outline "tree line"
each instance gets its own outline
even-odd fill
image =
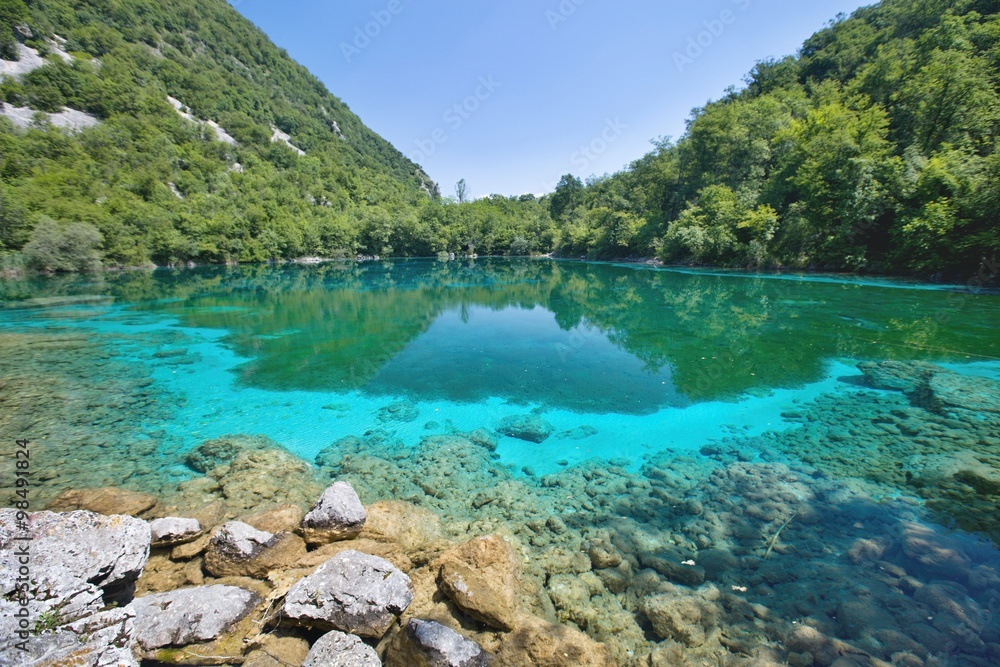
[[[95,251],[104,264],[130,266],[184,262],[256,262],[302,256],[552,253],[601,259],[658,256],[662,261],[737,267],[780,267],[949,276],[996,273],[1000,236],[1000,159],[996,141],[1000,112],[1000,17],[996,0],[887,0],[836,20],[807,40],[797,55],[758,63],[740,87],[692,112],[683,137],[657,139],[652,150],[619,173],[586,179],[564,174],[552,194],[467,200],[464,180],[453,198],[443,197],[430,179],[222,0],[99,0],[88,3],[7,1],[0,17],[0,51],[8,59],[21,42],[46,54],[50,35],[62,35],[72,63],[49,53],[47,65],[19,78],[0,81],[2,103],[53,113],[66,106],[96,115],[101,125],[73,134],[54,128],[41,117],[25,131],[0,118],[0,270],[21,260],[43,270],[94,265]],[[181,100],[196,118],[217,121],[238,143],[213,142],[211,127],[181,119],[166,96]],[[274,127],[287,134],[304,155],[271,138]],[[80,257],[56,267],[59,252]]]

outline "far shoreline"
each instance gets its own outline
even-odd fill
[[[363,255],[351,257],[333,257],[307,256],[263,262],[212,262],[198,263],[191,261],[165,265],[123,266],[104,266],[94,273],[80,272],[39,272],[22,269],[11,269],[0,271],[0,281],[17,281],[29,279],[126,273],[130,272],[181,271],[186,270],[290,265],[307,266],[340,263],[352,263],[426,261],[453,262],[484,259],[497,260],[547,260],[564,262],[628,266],[677,271],[703,275],[738,276],[784,279],[801,278],[828,278],[840,280],[863,279],[891,281],[975,294],[1000,294],[1000,281],[993,261],[984,259],[977,274],[963,278],[946,276],[941,272],[928,276],[902,273],[855,272],[806,268],[776,267],[762,268],[734,267],[686,262],[665,262],[656,257],[630,257],[595,259],[584,257],[573,257],[552,253],[529,255],[463,255],[456,253],[442,253],[436,256],[394,256],[386,257]]]

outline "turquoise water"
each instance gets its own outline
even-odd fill
[[[351,479],[367,501],[394,496],[429,506],[456,526],[504,526],[540,551],[546,543],[533,527],[546,513],[561,516],[572,539],[591,540],[601,530],[640,566],[660,571],[664,553],[686,563],[723,550],[759,560],[761,544],[793,518],[782,567],[809,573],[832,586],[876,576],[846,556],[862,540],[898,533],[883,557],[931,580],[944,575],[911,553],[905,525],[918,520],[942,533],[958,527],[972,534],[939,538],[960,542],[965,568],[945,578],[968,587],[968,570],[997,567],[996,551],[980,538],[1000,540],[1000,328],[1000,294],[901,281],[695,271],[577,262],[490,259],[458,262],[408,261],[143,272],[0,282],[0,426],[6,435],[33,439],[46,472],[38,479],[42,499],[67,488],[118,485],[171,497],[201,475],[186,465],[185,454],[207,440],[233,434],[263,435],[328,475]],[[715,580],[739,588],[749,580],[753,600],[802,617],[805,592],[762,580],[750,562]],[[497,431],[510,416],[541,420],[550,432],[529,440]],[[608,631],[623,652],[637,651],[648,628],[634,636]],[[1000,576],[976,601],[982,611],[1000,605]],[[481,428],[496,441],[487,453],[461,436]],[[992,652],[964,647],[959,652],[987,660],[956,664],[991,664]],[[706,512],[686,519],[677,508],[696,501]],[[828,609],[833,635],[853,638]],[[989,619],[973,629],[984,641],[993,636]],[[492,486],[514,496],[483,497]],[[863,374],[859,362],[877,363]]]
[[[667,447],[695,451],[707,441],[735,433],[751,435],[790,427],[782,413],[823,393],[860,391],[844,377],[861,376],[854,365],[861,359],[915,359],[969,365],[988,375],[1000,367],[1000,297],[911,284],[832,277],[776,276],[666,270],[571,262],[482,260],[469,262],[416,261],[154,272],[105,277],[100,283],[68,280],[7,285],[9,298],[0,312],[0,331],[83,331],[95,341],[117,346],[121,360],[146,367],[157,389],[172,397],[173,415],[161,426],[168,452],[184,451],[207,439],[231,433],[266,434],[308,461],[335,439],[381,427],[410,443],[427,434],[490,428],[505,416],[534,413],[552,424],[556,434],[541,444],[503,437],[497,450],[505,464],[543,474],[593,457],[622,459],[635,470],[646,457]],[[377,410],[400,400],[412,401],[418,412],[409,422],[379,419]]]
[[[419,261],[301,267],[222,269],[111,276],[101,283],[22,286],[19,296],[42,294],[105,296],[46,307],[45,301],[8,300],[0,318],[4,329],[84,330],[98,340],[120,335],[139,348],[137,357],[123,349],[123,359],[145,364],[159,389],[178,398],[179,405],[164,429],[172,452],[187,449],[206,439],[240,431],[268,435],[308,461],[337,437],[386,427],[408,442],[430,433],[490,427],[507,415],[540,413],[557,433],[541,445],[503,437],[498,450],[503,461],[518,469],[527,465],[540,474],[593,457],[627,459],[632,467],[663,447],[691,449],[730,433],[756,434],[789,426],[780,413],[823,392],[857,390],[841,378],[858,374],[856,359],[920,359],[977,363],[990,369],[1000,355],[998,298],[870,280],[716,274],[568,262],[487,260],[464,263]],[[378,408],[406,398],[420,411],[410,422],[378,419]],[[558,437],[582,425],[597,431],[583,439]]]

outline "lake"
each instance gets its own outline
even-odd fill
[[[1000,481],[1000,294],[882,279],[702,271],[539,259],[478,259],[454,261],[412,260],[169,270],[0,282],[0,433],[33,441],[39,503],[68,488],[118,486],[157,494],[180,507],[225,496],[225,482],[206,486],[187,454],[207,440],[243,434],[253,447],[278,447],[316,467],[310,476],[351,479],[366,503],[383,498],[406,500],[440,513],[451,536],[507,530],[545,565],[550,550],[608,543],[630,567],[623,580],[595,565],[603,590],[584,601],[550,594],[560,615],[625,655],[645,644],[652,612],[636,608],[635,586],[642,571],[685,586],[708,582],[790,619],[799,619],[890,661],[889,631],[934,653],[949,650],[961,664],[989,664],[1000,630],[990,612],[1000,610],[997,499]],[[933,601],[903,594],[911,583],[948,582]],[[695,584],[663,563],[698,563]],[[712,622],[737,634],[759,632],[729,619]],[[544,576],[573,576],[575,567],[559,566]],[[552,516],[560,518],[552,536],[543,530]],[[12,470],[3,470],[0,479],[9,490]]]

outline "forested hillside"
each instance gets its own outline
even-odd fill
[[[807,40],[798,56],[757,64],[743,87],[693,113],[686,134],[676,142],[665,140],[624,172],[583,185],[576,177],[564,176],[552,201],[552,211],[562,230],[561,245],[565,253],[612,257],[656,253],[666,261],[691,261],[716,265],[817,267],[826,269],[956,275],[996,274],[1000,242],[1000,156],[997,137],[1000,107],[1000,4],[995,0],[886,0],[829,26]]]
[[[21,262],[45,270],[180,262],[262,261],[307,255],[432,255],[443,252],[510,254],[545,252],[605,259],[658,256],[665,261],[740,267],[783,267],[964,277],[996,274],[1000,245],[1000,16],[998,0],[887,0],[839,20],[808,39],[798,55],[757,64],[741,87],[693,112],[684,137],[658,140],[654,150],[615,175],[587,179],[565,174],[551,196],[491,197],[463,204],[441,196],[430,177],[369,129],[319,82],[222,0],[4,0],[0,6],[0,55],[6,72],[0,87],[0,267]]]
[[[70,222],[91,225],[99,230],[105,263],[131,265],[194,259],[200,261],[257,261],[306,253],[354,252],[358,244],[372,245],[387,221],[405,217],[436,193],[436,186],[420,169],[372,131],[317,80],[222,0],[4,0],[0,12],[0,58],[25,61],[37,52],[47,60],[42,68],[3,79],[0,92],[7,109],[23,108],[56,114],[66,107],[91,114],[99,123],[75,134],[56,129],[39,117],[25,130],[0,117],[0,249],[19,249],[30,242],[33,228],[52,219],[63,230]],[[185,106],[186,119],[167,98]]]

